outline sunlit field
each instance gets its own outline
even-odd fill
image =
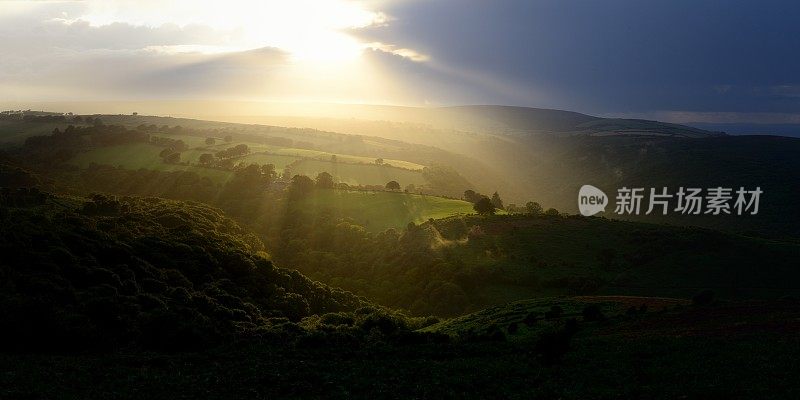
[[[232,176],[231,172],[188,165],[176,165],[164,163],[159,154],[163,148],[148,144],[132,144],[93,149],[75,156],[69,163],[84,168],[93,163],[125,168],[130,170],[145,169],[164,171],[191,171],[203,177],[207,177],[218,183],[224,183]],[[193,162],[200,156],[198,151],[190,151],[182,154],[186,161]]]
[[[355,222],[371,232],[381,232],[389,228],[403,230],[410,221],[418,224],[429,220],[474,213],[471,203],[459,200],[446,199],[434,196],[425,196],[403,193],[356,191],[321,191],[301,202],[302,207],[313,213],[323,212],[327,209],[334,209],[343,217]]]

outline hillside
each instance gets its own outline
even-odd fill
[[[522,135],[541,134],[598,136],[615,135],[644,135],[683,137],[703,137],[718,136],[722,134],[686,126],[647,120],[629,119],[601,118],[568,111],[522,107],[483,105],[481,106],[465,106],[438,108],[428,111],[429,117],[434,125],[446,127],[449,120],[453,129],[505,135]]]
[[[117,399],[157,399],[209,397],[232,398],[379,398],[396,399],[419,398],[513,398],[519,396],[529,399],[645,398],[652,399],[698,398],[794,398],[798,393],[793,377],[800,371],[796,361],[800,344],[793,332],[797,330],[798,304],[790,301],[723,303],[695,306],[648,298],[613,299],[602,298],[566,298],[514,304],[485,311],[463,319],[432,326],[428,330],[448,332],[436,342],[405,342],[392,345],[372,344],[365,346],[339,341],[306,340],[293,347],[270,341],[246,342],[213,351],[179,354],[122,352],[106,354],[28,355],[23,356],[0,354],[0,370],[13,371],[0,376],[0,394],[12,398],[25,396],[87,398],[101,398],[112,392]],[[553,313],[553,307],[563,307],[562,313]]]
[[[153,142],[150,147],[132,143],[75,148],[68,163],[84,168],[93,162],[130,169],[146,168],[167,171],[192,171],[220,186],[232,178],[229,169],[253,163],[274,165],[279,175],[331,173],[336,181],[357,186],[381,186],[393,179],[404,188],[413,184],[413,192],[459,198],[469,187],[483,193],[499,192],[507,204],[523,205],[532,200],[567,213],[577,213],[576,193],[583,184],[592,184],[612,196],[619,187],[668,188],[674,192],[680,187],[760,187],[766,194],[759,215],[743,217],[667,215],[620,216],[606,213],[607,217],[696,226],[771,237],[800,237],[795,219],[800,216],[793,199],[800,195],[796,186],[783,184],[795,178],[800,147],[798,139],[775,137],[742,137],[720,136],[672,124],[635,120],[600,119],[575,113],[513,107],[469,106],[440,111],[445,115],[469,112],[460,122],[495,119],[519,127],[541,121],[548,134],[523,134],[481,133],[433,128],[430,124],[303,119],[278,121],[344,131],[340,133],[314,129],[228,123],[177,118],[131,115],[76,116],[66,122],[84,124],[94,118],[142,132],[168,143],[179,141],[186,145],[174,163],[166,164],[160,154],[166,144]],[[5,134],[23,138],[55,123],[50,115],[46,121],[0,121],[14,127]],[[247,153],[230,156],[220,165],[202,164],[199,158],[205,153],[214,157],[236,146],[247,146]],[[400,138],[425,145],[396,140]]]
[[[571,295],[633,295],[689,298],[704,290],[712,290],[722,299],[772,299],[800,293],[796,261],[800,255],[798,243],[767,240],[722,233],[705,229],[608,220],[599,218],[502,215],[486,217],[471,215],[440,219],[372,235],[358,226],[294,212],[289,219],[271,224],[280,228],[267,234],[266,242],[270,253],[279,264],[295,268],[313,279],[354,292],[378,303],[419,315],[455,316],[487,307],[524,299]]]
[[[774,298],[789,294],[800,294],[800,285],[795,284],[800,275],[795,266],[800,254],[800,247],[797,243],[766,240],[721,233],[705,229],[616,221],[599,218],[499,216],[488,218],[471,217],[441,219],[433,224],[445,239],[454,240],[470,235],[466,243],[447,248],[443,256],[450,262],[466,269],[481,270],[493,273],[494,279],[487,279],[473,289],[476,297],[484,296],[495,304],[538,296],[579,294],[636,295],[689,298],[703,289],[712,289],[719,297],[731,299]]]
[[[785,185],[798,180],[800,143],[797,138],[757,136],[730,136],[685,126],[653,121],[597,118],[571,112],[514,107],[472,106],[437,109],[418,109],[362,106],[356,107],[333,107],[337,112],[314,117],[298,113],[294,116],[228,117],[227,121],[244,121],[252,123],[278,123],[288,126],[303,126],[402,140],[446,149],[481,161],[480,174],[468,164],[459,164],[455,167],[478,191],[491,193],[497,190],[506,202],[521,205],[531,201],[569,213],[577,213],[577,192],[582,185],[590,184],[602,189],[614,199],[616,190],[623,187],[668,188],[673,192],[680,187],[761,187],[766,193],[760,215],[746,217],[725,217],[689,216],[672,213],[665,217],[655,215],[623,218],[651,222],[699,226],[728,231],[774,237],[800,237],[796,221],[800,216],[793,202],[799,195],[796,185]],[[620,217],[606,213],[606,217]]]
[[[261,125],[249,125],[166,117],[131,115],[61,115],[44,117],[33,115],[25,120],[0,120],[0,144],[9,139],[3,150],[16,154],[29,152],[32,146],[58,154],[58,161],[83,168],[93,163],[135,170],[141,168],[169,171],[192,171],[223,185],[230,176],[226,171],[256,163],[260,165],[272,164],[278,174],[288,177],[298,174],[306,174],[312,177],[321,172],[331,173],[338,182],[360,186],[382,186],[393,180],[401,183],[403,189],[412,184],[413,192],[457,197],[474,185],[454,168],[481,179],[503,181],[479,161],[437,148],[371,136],[335,133],[305,128],[301,129]],[[167,147],[177,154],[164,166],[165,156],[160,153]],[[63,135],[53,139],[55,131]],[[245,148],[232,153],[231,148]]]
[[[0,199],[0,241],[2,288],[0,295],[0,318],[5,324],[0,336],[3,349],[61,349],[110,348],[129,344],[168,351],[209,347],[229,338],[255,332],[316,314],[355,310],[369,303],[351,294],[316,283],[293,271],[274,267],[267,259],[260,240],[215,209],[206,205],[153,199],[95,197],[91,200],[54,196],[35,191],[5,191]]]
[[[592,116],[571,111],[525,107],[493,105],[473,105],[442,107],[409,107],[378,105],[336,104],[312,104],[303,109],[296,107],[276,105],[270,108],[269,115],[259,116],[252,114],[232,113],[216,119],[234,122],[271,123],[278,121],[287,126],[299,126],[340,131],[336,129],[322,127],[332,123],[324,119],[339,120],[333,124],[343,127],[349,122],[354,129],[369,122],[387,122],[405,124],[416,124],[443,131],[458,131],[476,134],[505,135],[555,134],[562,135],[650,135],[684,137],[703,137],[718,136],[723,134],[687,126],[647,120],[607,118]],[[384,136],[375,131],[372,135]],[[370,134],[362,131],[357,133]]]

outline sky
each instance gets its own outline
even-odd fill
[[[500,104],[562,109],[607,116],[640,117],[679,122],[800,124],[800,1],[687,0],[413,0],[169,1],[133,0],[36,1],[0,0],[0,102],[82,101],[217,100],[362,103],[425,106],[468,104]]]

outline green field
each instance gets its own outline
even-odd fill
[[[251,161],[263,164],[273,163],[277,168],[282,168],[296,159],[303,158],[326,162],[334,157],[338,163],[371,165],[375,163],[375,158],[359,156],[308,149],[285,147],[252,142],[245,142],[241,141],[227,142],[217,139],[214,145],[205,145],[205,137],[191,135],[169,134],[154,134],[150,136],[167,138],[184,141],[191,148],[201,152],[211,153],[232,147],[241,144],[247,145],[253,158],[261,158],[267,161]],[[423,169],[423,165],[407,161],[392,159],[384,159],[384,164],[406,170],[419,171]],[[259,157],[267,155],[272,156],[275,162],[269,161],[271,157]]]
[[[472,204],[464,201],[447,199],[439,197],[400,193],[327,190],[318,190],[304,201],[301,207],[316,212],[321,212],[325,210],[331,210],[364,226],[368,231],[377,232],[390,228],[403,228],[410,222],[420,223],[431,218],[441,218],[461,214],[473,213]]]
[[[292,168],[291,174],[303,174],[313,178],[321,172],[330,172],[337,181],[353,185],[383,185],[392,180],[398,181],[403,187],[409,184],[422,185],[426,183],[421,172],[371,164],[358,164],[302,159],[295,156],[276,154],[252,153],[234,160],[238,163],[274,164],[279,171],[294,162],[300,160]],[[180,171],[189,170],[210,178],[217,182],[224,182],[230,178],[231,172],[190,165],[174,165],[164,163],[159,155],[163,148],[159,146],[143,143],[137,143],[96,148],[79,154],[70,161],[71,164],[84,168],[92,163],[122,167],[128,169],[148,169],[164,171]],[[181,162],[193,164],[197,163],[201,154],[213,152],[222,148],[228,148],[230,144],[211,146],[207,148],[194,148],[181,153]]]
[[[141,168],[162,171],[192,171],[203,177],[207,177],[218,183],[226,182],[232,176],[232,172],[194,166],[165,164],[159,155],[163,148],[158,146],[142,143],[137,143],[96,148],[79,154],[69,162],[84,169],[92,163],[115,166],[120,166],[126,169],[136,170]],[[192,161],[185,158],[188,154],[189,158],[199,157],[200,152],[191,150],[181,154],[183,161]]]
[[[313,177],[322,172],[327,172],[334,176],[335,181],[346,183],[350,185],[384,185],[388,182],[393,180],[399,182],[402,188],[409,184],[413,184],[418,186],[427,183],[421,172],[402,169],[384,166],[361,164],[350,164],[338,162],[321,161],[313,160],[304,160],[292,167],[292,174],[301,174]]]
[[[252,153],[235,159],[236,164],[249,164],[254,163],[263,165],[268,164],[274,164],[276,171],[280,171],[288,165],[300,159],[296,157],[275,154],[257,153]]]
[[[334,155],[339,163],[360,164],[374,164],[375,158],[328,152],[316,150],[286,147],[258,143],[235,141],[230,143],[218,141],[213,146],[205,146],[203,143],[195,145],[205,147],[211,150],[217,151],[229,148],[241,144],[247,145],[250,151],[256,153],[260,152],[286,156],[311,159],[321,161],[330,161]],[[419,164],[407,161],[392,159],[384,159],[384,164],[404,169],[413,170],[421,170],[425,167]],[[161,135],[164,136],[183,140],[191,146],[194,145],[185,140],[183,135]]]

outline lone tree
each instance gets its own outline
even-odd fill
[[[483,196],[472,190],[466,190],[464,193],[464,199],[469,202],[473,203],[477,203]]]
[[[375,160],[375,164],[379,165],[383,165],[384,164],[384,160],[382,158],[378,158]]]
[[[400,184],[396,181],[393,180],[393,181],[388,182],[385,187],[386,187],[387,190],[399,190],[401,189]]]
[[[503,202],[498,193],[499,192],[495,192],[492,197],[491,202],[495,208],[500,209],[504,209]]]
[[[210,137],[205,139],[205,144],[208,145],[214,145],[215,143],[215,138]]]
[[[483,197],[474,204],[473,208],[478,214],[483,215],[493,215],[495,212],[495,208],[491,201],[488,197]]]
[[[323,189],[332,189],[334,186],[334,180],[332,175],[327,172],[322,172],[317,175],[316,180],[316,187]]]
[[[527,214],[532,215],[540,215],[543,213],[543,209],[541,205],[537,202],[529,202],[526,204],[526,208]]]
[[[200,164],[207,165],[212,164],[214,160],[214,158],[213,154],[208,153],[204,153],[200,155],[199,160],[198,160]]]

